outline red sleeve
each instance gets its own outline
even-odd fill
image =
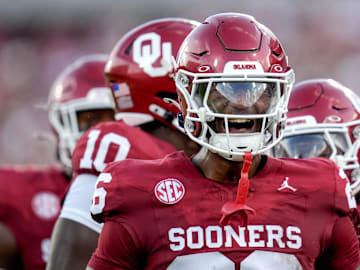
[[[348,214],[353,211],[356,207],[356,202],[351,190],[350,183],[346,175],[343,170],[342,170],[334,163],[333,162],[334,166],[335,183],[334,202],[334,210],[341,215]]]
[[[355,270],[359,266],[360,262],[360,253],[358,240],[352,223],[348,216],[338,218],[333,228],[332,232],[331,241],[328,247],[316,264],[316,270]]]
[[[355,231],[360,241],[360,222],[359,209],[355,208],[357,207],[355,198],[353,194],[350,186],[350,182],[347,177],[344,171],[340,169],[336,164],[335,167],[335,182],[334,203],[334,207],[336,212],[343,216],[344,214],[349,215],[350,219],[351,219],[355,229]]]
[[[126,221],[130,216],[138,215],[140,209],[148,209],[148,200],[144,200],[144,192],[148,194],[148,188],[139,186],[138,179],[143,179],[139,182],[144,182],[144,175],[148,174],[152,175],[152,171],[156,170],[156,165],[159,160],[126,159],[122,161],[110,163],[103,171],[98,178],[93,195],[92,201],[91,212],[92,218],[98,222],[102,223],[116,215],[118,222]],[[136,204],[136,209],[131,208]],[[134,212],[128,210],[130,209]]]
[[[146,262],[145,254],[139,243],[136,235],[126,224],[108,220],[104,225],[98,241],[98,246],[87,265],[96,270],[136,269],[144,269]]]

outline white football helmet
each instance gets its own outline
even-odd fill
[[[86,111],[104,109],[108,109],[115,110],[115,103],[110,88],[106,87],[104,72],[107,56],[105,55],[90,55],[80,58],[68,66],[58,77],[52,86],[50,92],[48,99],[49,120],[58,142],[58,152],[60,161],[66,166],[71,168],[71,156],[77,140],[85,130],[80,130],[78,120],[78,113],[82,111]]]
[[[183,121],[185,131],[192,140],[229,160],[241,161],[246,151],[254,154],[263,153],[280,141],[283,134],[289,95],[294,81],[294,71],[288,66],[287,57],[278,39],[268,28],[258,22],[251,16],[235,13],[225,13],[209,17],[201,25],[194,29],[186,39],[179,51],[177,59],[177,71],[175,79],[182,110],[180,121]]]

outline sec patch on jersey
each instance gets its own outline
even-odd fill
[[[185,193],[185,188],[184,186],[179,180],[171,178],[167,178],[167,179],[162,180],[157,183],[154,189],[154,193],[156,197],[161,203],[168,204],[175,204],[181,201]]]
[[[33,197],[32,202],[32,208],[34,212],[39,218],[47,220],[55,218],[58,214],[60,210],[60,201],[59,197],[55,194],[51,192],[39,192]]]

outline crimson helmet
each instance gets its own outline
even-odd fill
[[[105,69],[105,74],[114,94],[118,111],[120,112],[117,116],[129,124],[134,125],[140,125],[154,120],[158,120],[175,128],[178,128],[176,117],[179,110],[174,104],[170,103],[166,100],[177,100],[176,88],[174,81],[171,77],[174,65],[174,59],[180,46],[184,39],[198,24],[198,22],[181,18],[166,18],[164,19],[153,20],[139,26],[125,34],[118,42],[111,53]]]
[[[351,180],[354,193],[360,192],[360,173],[358,160],[359,156],[360,139],[360,99],[355,93],[338,82],[331,79],[314,79],[301,82],[295,85],[290,97],[285,132],[283,140],[274,148],[274,155],[278,157],[308,158],[315,157],[323,157],[332,159],[345,171]]]
[[[273,146],[281,139],[286,115],[288,97],[294,81],[294,71],[288,66],[287,57],[278,39],[267,27],[259,23],[251,16],[235,13],[223,13],[209,17],[187,37],[179,51],[177,58],[177,71],[175,79],[181,104],[185,131],[192,140],[229,160],[241,160],[246,151],[255,154],[264,152]],[[232,106],[232,113],[228,110]],[[220,121],[220,125],[213,123]]]
[[[79,127],[78,122],[78,112],[83,111],[105,109],[110,109],[115,110],[115,105],[111,91],[106,85],[104,74],[104,69],[107,59],[107,55],[98,54],[81,57],[71,64],[58,76],[51,88],[48,99],[49,119],[52,128],[58,140],[58,148],[60,161],[67,167],[71,167],[71,155],[77,140],[83,132]]]

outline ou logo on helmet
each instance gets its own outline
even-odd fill
[[[134,41],[133,48],[133,60],[140,65],[143,69],[145,73],[152,77],[157,77],[164,76],[172,70],[171,62],[172,54],[171,43],[167,42],[161,43],[161,36],[156,33],[152,32],[141,35]],[[153,64],[162,56],[161,62],[161,66],[157,67],[153,67]],[[148,41],[150,41],[150,44],[143,44]]]

